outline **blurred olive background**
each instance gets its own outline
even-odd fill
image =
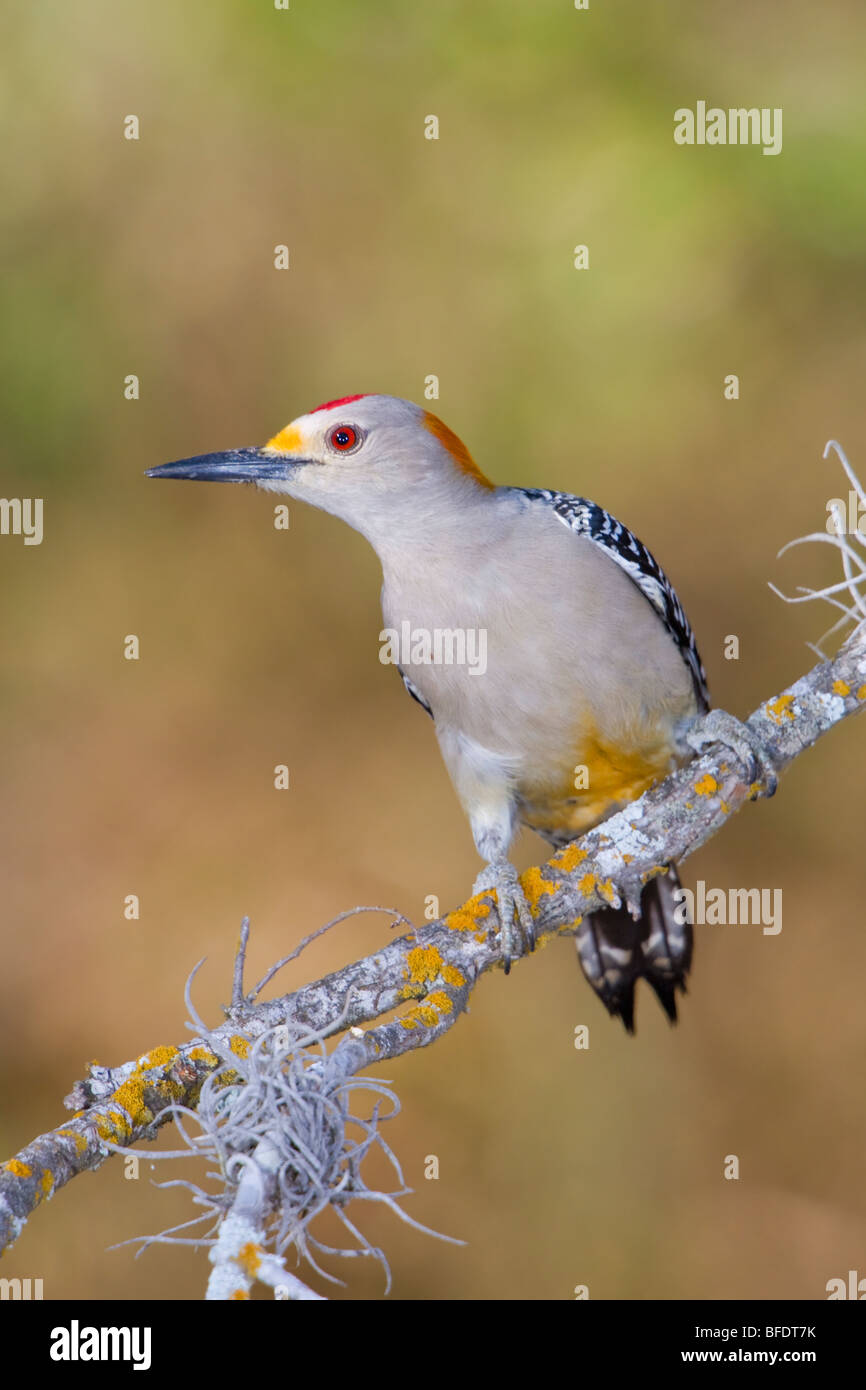
[[[368,390],[422,399],[426,376],[440,377],[438,410],[496,481],[565,489],[601,500],[649,543],[678,586],[698,636],[716,702],[741,715],[813,664],[805,645],[829,624],[822,610],[785,608],[766,586],[823,583],[836,573],[827,547],[775,556],[786,540],[825,527],[827,498],[848,493],[839,465],[820,456],[832,435],[866,473],[863,9],[854,3],[621,4],[576,12],[568,0],[442,0],[436,4],[294,0],[288,13],[246,0],[88,0],[76,6],[36,2],[4,17],[3,495],[45,498],[44,544],[2,537],[2,853],[4,869],[0,1042],[0,1146],[6,1155],[65,1119],[61,1099],[90,1058],[113,1064],[184,1036],[183,981],[202,955],[194,999],[209,1021],[221,1018],[241,915],[252,916],[251,979],[318,925],[354,903],[385,902],[420,920],[430,893],[447,909],[465,898],[479,863],[425,716],[378,660],[378,563],[364,541],[335,520],[293,504],[288,533],[273,529],[273,499],[244,489],[146,482],[143,469],[184,455],[260,442],[323,399]],[[823,1297],[827,1279],[865,1268],[863,727],[850,722],[795,765],[775,801],[749,808],[684,867],[686,883],[784,889],[784,930],[699,926],[693,982],[674,1031],[644,991],[632,1040],[590,994],[565,939],[476,989],[471,1012],[439,1045],[386,1068],[404,1107],[387,1135],[404,1163],[413,1216],[468,1243],[440,1245],[375,1209],[351,1213],[390,1255],[397,1297],[569,1298],[580,1283],[596,1298]],[[75,1182],[33,1218],[1,1272],[44,1279],[45,1297],[200,1298],[207,1258],[188,1250],[107,1248],[192,1216],[185,1197],[151,1182],[183,1173],[143,1161],[138,1182],[116,1160]],[[699,101],[784,109],[784,149],[679,147],[672,140],[674,109]],[[357,917],[329,934],[281,977],[287,990],[387,941],[387,917]],[[331,1261],[351,1297],[380,1297],[378,1268]],[[273,790],[274,764],[290,765],[291,791]],[[140,637],[140,661],[123,660],[125,635]],[[740,375],[740,400],[723,399],[726,374]],[[572,268],[576,244],[589,245],[590,270]],[[289,245],[291,269],[274,269],[274,246]],[[140,921],[123,918],[128,893],[140,895]],[[589,1052],[572,1047],[579,1023],[590,1024]],[[140,377],[140,400],[123,399],[128,373]],[[740,1181],[722,1176],[728,1154],[740,1157]],[[139,116],[140,140],[123,138],[126,115]],[[727,635],[739,636],[740,660],[723,658]],[[440,118],[439,141],[423,138],[428,114]],[[429,1154],[440,1158],[439,1181],[423,1179]],[[525,836],[523,866],[544,852]]]

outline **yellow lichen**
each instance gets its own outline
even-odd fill
[[[765,705],[765,711],[777,726],[781,726],[783,719],[794,720],[794,711],[792,707],[794,703],[794,695],[783,695]]]
[[[430,982],[438,977],[443,965],[443,959],[438,949],[434,946],[413,948],[408,953],[408,978],[412,981],[419,984]]]
[[[256,1242],[249,1242],[241,1248],[236,1257],[236,1261],[248,1276],[252,1278],[256,1275],[261,1265],[261,1248]]]
[[[453,1012],[453,1004],[451,998],[443,991],[438,991],[431,994],[424,1002],[417,1005],[412,1009],[400,1020],[400,1024],[403,1028],[412,1029],[422,1024],[431,1027],[439,1023],[442,1017]]]
[[[117,1087],[111,1098],[115,1102],[123,1107],[131,1119],[133,1126],[151,1123],[153,1118],[152,1113],[145,1103],[145,1082],[139,1077],[134,1076],[126,1082]]]
[[[26,1178],[32,1176],[32,1170],[29,1166],[17,1159],[12,1159],[3,1164],[4,1171],[11,1173],[15,1176],[22,1178]]]
[[[617,901],[618,896],[611,880],[604,882],[599,882],[598,887],[598,892],[608,903],[613,904]]]
[[[248,1057],[250,1049],[250,1042],[248,1038],[238,1034],[232,1036],[229,1042],[230,1049],[234,1054],[243,1059]]]
[[[52,1192],[54,1184],[54,1179],[53,1175],[49,1169],[45,1169],[42,1174],[40,1181],[40,1186],[45,1197],[49,1197]]]
[[[465,977],[457,967],[446,963],[442,965],[441,974],[444,981],[453,987],[460,987],[466,983]]]
[[[178,1054],[178,1048],[167,1045],[162,1045],[156,1047],[142,1057],[137,1065],[139,1070],[168,1066]]]
[[[426,948],[416,947],[408,952],[408,983],[400,990],[401,998],[408,999],[423,995],[425,986],[440,977],[448,984],[457,987],[465,985],[465,978],[458,968],[445,962],[438,948],[431,946]]]
[[[866,700],[866,683],[857,689],[856,696],[858,700]]]
[[[430,995],[427,1002],[431,1003],[442,1015],[447,1015],[453,1012],[454,1005],[450,996],[443,991],[437,991]]]
[[[832,687],[833,693],[843,697],[847,696],[850,692],[850,688],[841,678],[834,681]]]
[[[115,1089],[109,1100],[123,1109],[112,1109],[95,1119],[95,1127],[100,1139],[126,1143],[134,1131],[153,1123],[154,1113],[147,1099],[149,1094],[165,1101],[182,1100],[185,1094],[183,1083],[164,1075],[153,1078],[146,1075],[153,1071],[166,1071],[179,1055],[179,1048],[167,1045],[160,1045],[143,1054],[137,1062],[135,1072]],[[87,1140],[71,1131],[60,1131],[72,1139],[80,1151],[86,1146]],[[195,1049],[209,1055],[205,1049]]]
[[[412,1009],[399,1021],[402,1028],[410,1030],[422,1024],[433,1027],[438,1021],[438,1015],[432,1006],[424,1004],[419,1004]]]
[[[69,1129],[61,1129],[55,1132],[60,1136],[71,1140],[78,1153],[83,1153],[87,1147],[87,1140],[84,1135],[76,1131]]]
[[[521,875],[520,882],[523,888],[531,913],[535,915],[543,895],[554,894],[560,885],[554,880],[543,879],[541,870],[534,866]]]
[[[125,1143],[131,1134],[128,1123],[120,1113],[115,1111],[106,1116],[97,1115],[94,1122],[97,1133],[101,1139],[107,1141]]]
[[[718,784],[716,780],[712,775],[708,773],[694,784],[694,789],[699,796],[712,796],[718,789]]]
[[[109,1100],[119,1106],[123,1110],[108,1110],[106,1115],[96,1119],[96,1131],[102,1139],[110,1139],[116,1142],[126,1142],[132,1132],[153,1123],[154,1113],[148,1102],[148,1095],[155,1096],[165,1101],[182,1100],[185,1092],[182,1084],[164,1075],[156,1078],[148,1078],[146,1073],[154,1069],[165,1069],[178,1054],[178,1049],[171,1047],[158,1047],[141,1058],[134,1073],[116,1088]]]
[[[581,893],[587,896],[593,891],[596,885],[596,876],[591,872],[584,875],[579,882],[578,886]]]
[[[456,909],[445,917],[444,921],[449,930],[464,931],[476,931],[480,920],[489,915],[491,907],[484,894],[477,894],[460,908]]]
[[[189,1057],[195,1061],[200,1061],[213,1066],[218,1065],[219,1060],[217,1056],[207,1048],[203,1046],[198,1046],[190,1050]]]
[[[668,865],[656,865],[641,874],[641,881],[644,885],[657,876],[668,872]]]
[[[249,1300],[249,1295],[245,1289],[237,1288],[229,1295],[230,1301],[234,1301]]]
[[[554,855],[551,862],[566,873],[572,872],[581,863],[587,858],[587,851],[572,843],[564,847]]]

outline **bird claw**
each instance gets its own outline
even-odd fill
[[[536,943],[535,926],[529,906],[516,869],[508,860],[496,860],[489,863],[476,880],[473,889],[473,895],[493,890],[496,892],[500,925],[500,936],[505,975],[509,973],[514,954],[515,940],[514,924],[516,919],[528,950],[534,950]]]
[[[714,709],[708,713],[699,726],[686,733],[686,742],[695,753],[700,754],[712,745],[720,745],[730,750],[747,770],[747,780],[754,787],[753,800],[761,796],[772,797],[777,789],[778,777],[772,755],[769,750],[750,726],[723,710]]]

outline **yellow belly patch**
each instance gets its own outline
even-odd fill
[[[531,791],[524,796],[521,811],[522,822],[543,834],[578,834],[589,829],[624,804],[636,799],[671,770],[674,750],[667,741],[645,750],[619,749],[594,736],[584,741],[565,782]]]

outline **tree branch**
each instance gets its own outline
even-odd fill
[[[99,1167],[111,1153],[154,1136],[159,1125],[175,1118],[188,1152],[204,1152],[219,1164],[226,1190],[214,1197],[187,1183],[220,1231],[194,1241],[212,1246],[210,1297],[244,1297],[256,1278],[293,1298],[317,1297],[286,1272],[281,1253],[292,1244],[318,1269],[311,1249],[325,1249],[306,1232],[310,1220],[329,1204],[359,1244],[347,1254],[385,1256],[373,1249],[345,1214],[347,1202],[361,1198],[385,1202],[404,1220],[411,1221],[396,1200],[406,1192],[372,1192],[361,1177],[361,1162],[375,1144],[385,1152],[402,1184],[398,1162],[379,1134],[379,1101],[366,1121],[349,1112],[347,1095],[360,1087],[398,1103],[384,1083],[354,1078],[367,1067],[432,1043],[455,1025],[481,975],[501,963],[496,895],[490,890],[471,898],[436,922],[414,928],[367,957],[275,1000],[258,1002],[262,987],[310,941],[353,912],[388,910],[356,908],[316,931],[269,971],[249,994],[244,994],[243,973],[249,925],[244,918],[225,1023],[211,1030],[195,1013],[187,986],[187,1003],[196,1037],[182,1045],[157,1046],[136,1060],[111,1068],[92,1065],[64,1103],[76,1113],[64,1125],[39,1137],[0,1167],[0,1251],[14,1243],[31,1212],[79,1173]],[[585,916],[618,902],[637,903],[643,884],[700,848],[759,789],[733,750],[716,744],[619,812],[521,877],[539,940],[575,932]],[[841,554],[844,580],[821,590],[804,589],[788,602],[826,601],[841,615],[825,638],[845,623],[857,625],[834,659],[824,660],[786,690],[763,703],[746,722],[778,774],[842,720],[866,708],[866,559],[866,542],[859,533],[847,535],[838,517],[836,531],[807,538],[834,544]],[[866,495],[839,446],[831,441],[824,456],[834,450],[864,507]],[[187,1136],[181,1117],[192,1115],[202,1125],[201,1149]],[[347,1139],[345,1125],[360,1125],[362,1140]],[[323,1040],[344,1034],[329,1054]]]
[[[373,1064],[430,1044],[454,1025],[481,975],[501,963],[495,895],[490,892],[471,898],[435,922],[419,926],[369,956],[275,1000],[255,1002],[255,991],[226,1010],[227,1020],[211,1033],[240,1058],[264,1032],[290,1021],[318,1036],[346,1032],[326,1062],[332,1076],[348,1077]],[[755,792],[728,748],[715,748],[696,759],[543,864],[521,876],[540,939],[574,932],[581,918],[622,898],[632,900],[646,881],[702,846]],[[160,1046],[119,1067],[91,1066],[87,1078],[77,1083],[65,1104],[77,1112],[67,1123],[39,1137],[0,1168],[0,1250],[14,1243],[31,1211],[79,1173],[99,1167],[114,1148],[149,1138],[177,1104],[194,1108],[204,1079],[220,1064],[217,1054],[199,1037],[179,1046]],[[778,695],[763,703],[746,722],[767,748],[779,773],[839,722],[866,707],[866,626],[853,633],[834,659],[822,663]],[[397,1011],[400,1015],[365,1031],[359,1026]]]

